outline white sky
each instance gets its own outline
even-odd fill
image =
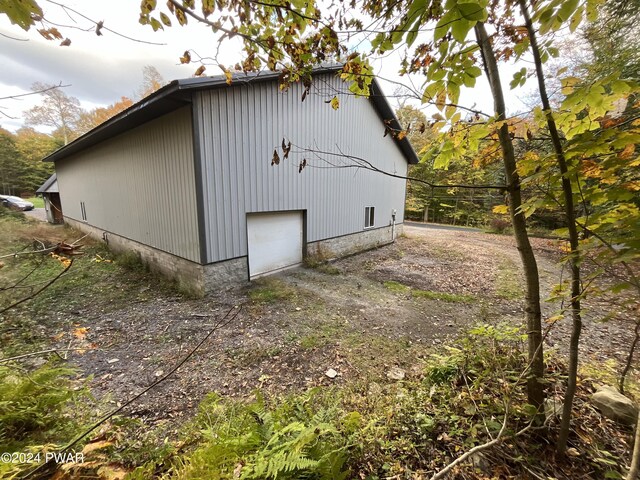
[[[154,45],[128,40],[103,30],[103,37],[73,28],[58,27],[59,31],[73,42],[67,47],[59,46],[60,41],[46,41],[33,27],[28,33],[10,23],[5,15],[0,15],[0,34],[26,40],[20,41],[0,36],[0,97],[26,93],[34,82],[71,85],[64,90],[68,95],[77,97],[86,109],[110,104],[124,96],[132,97],[142,82],[142,68],[146,65],[154,65],[167,81],[191,76],[197,65],[180,65],[178,59],[186,49],[194,49],[201,57],[214,56],[218,50],[216,40],[210,29],[191,21],[187,27],[174,26],[163,31],[153,32],[149,26],[138,24],[139,2],[130,0],[88,1],[66,0],[65,4],[96,21],[103,20],[104,26],[136,39],[163,44]],[[22,126],[22,113],[38,103],[39,96],[29,96],[21,99],[0,100],[2,112],[16,119],[0,115],[0,126],[13,132]],[[473,105],[486,112],[493,112],[490,92],[484,79],[479,79],[478,86],[472,91],[464,91],[460,103],[469,107]],[[47,18],[58,23],[86,29],[92,27],[91,23],[76,17],[77,24],[57,6],[41,0],[41,5]],[[376,73],[385,78],[406,83],[406,79],[397,75],[401,55],[396,54],[375,62]],[[510,92],[508,85],[512,75],[519,67],[508,65],[503,67],[503,81],[510,111],[515,112],[525,108],[518,98],[522,91]],[[218,53],[218,60],[224,64],[232,64],[240,59],[239,41],[227,42]],[[392,95],[397,86],[383,81],[381,86],[387,95]],[[222,71],[210,65],[206,73],[217,76]],[[390,102],[395,107],[398,102],[391,97]],[[420,78],[415,81],[420,86]]]

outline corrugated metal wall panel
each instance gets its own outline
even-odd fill
[[[200,262],[199,242],[197,220],[191,111],[189,106],[180,109],[56,163],[64,214],[76,220],[82,221],[80,202],[86,203],[87,223],[193,261]],[[203,128],[211,128],[211,119]],[[211,158],[210,153],[203,152],[203,156]]]
[[[350,154],[364,158],[380,169],[406,176],[407,163],[393,139],[384,136],[384,126],[373,106],[367,99],[353,97],[350,93],[340,94],[340,109],[334,110],[326,102],[337,92],[348,92],[346,84],[330,74],[316,79],[311,94],[301,103],[302,85],[294,85],[286,92],[280,92],[275,82],[235,85],[225,88],[196,93],[194,100],[202,106],[201,134],[204,190],[209,194],[205,208],[205,229],[207,236],[207,259],[211,262],[246,255],[246,213],[289,210],[307,210],[307,242],[364,231],[364,207],[376,206],[376,226],[388,225],[391,220],[391,210],[396,208],[398,221],[403,218],[405,181],[362,169],[337,167],[353,165],[352,161],[324,155],[321,160],[311,153],[293,152],[277,166],[270,166],[274,148],[282,155],[280,146],[283,138],[305,148]],[[298,175],[298,166],[304,157],[309,166]]]

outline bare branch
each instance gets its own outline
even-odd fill
[[[26,42],[30,40],[28,39],[24,39],[11,36],[0,32],[0,36],[4,37],[8,39],[17,41]]]
[[[0,310],[0,314],[1,314],[31,299],[32,299],[43,291],[50,286],[61,277],[70,269],[73,264],[73,260],[71,260],[64,270],[57,275],[51,280],[44,285],[44,286],[35,292],[30,295],[19,300]]]
[[[64,85],[60,84],[52,86],[42,89],[22,94],[0,97],[0,101],[4,100],[13,99],[17,99],[22,97],[40,94],[45,93],[45,92],[59,88],[63,88],[71,86],[70,84]]]
[[[78,11],[68,6],[58,2],[51,0],[47,0],[47,2],[56,5],[62,9],[68,15],[71,20],[75,22],[75,21],[68,12],[71,12],[94,24],[96,26],[101,25],[101,29],[108,31],[116,35],[131,41],[147,44],[161,46],[166,45],[165,43],[161,43],[142,40],[125,35],[109,28],[104,26],[103,22],[98,22],[90,18]]]
[[[454,188],[477,189],[495,189],[503,191],[509,188],[505,185],[485,185],[463,184],[436,184],[415,177],[400,175],[380,169],[364,158],[339,152],[339,153],[321,150],[316,150],[298,146],[292,142],[291,144],[299,150],[296,153],[302,152],[315,154],[317,158],[327,162],[330,166],[329,168],[361,168],[372,171],[394,178],[408,180],[424,184],[432,188]],[[354,161],[354,164],[335,165],[319,156],[320,155],[326,155]],[[306,166],[313,168],[309,165]]]

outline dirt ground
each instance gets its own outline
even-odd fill
[[[228,396],[249,396],[257,387],[278,393],[319,385],[352,381],[385,382],[392,367],[399,367],[409,376],[417,373],[434,348],[478,323],[522,322],[522,285],[518,254],[511,237],[469,232],[405,227],[405,234],[396,243],[316,268],[296,268],[245,286],[223,289],[202,299],[187,299],[155,292],[147,285],[121,285],[131,293],[129,305],[105,311],[89,305],[74,311],[66,321],[87,331],[72,346],[94,345],[85,352],[70,352],[70,359],[87,375],[93,375],[90,385],[96,397],[118,405],[167,372],[199,342],[222,316],[235,306],[241,309],[233,322],[214,333],[199,351],[174,375],[132,405],[127,413],[151,421],[190,416],[205,393],[214,392]],[[601,300],[586,303],[582,348],[586,358],[622,360],[631,341],[631,313],[620,308],[606,324],[599,321],[607,312],[619,308]],[[545,296],[561,277],[559,244],[554,240],[534,239]],[[569,318],[555,323],[545,342],[564,355],[570,327]],[[556,303],[544,303],[544,316],[551,317],[560,306]],[[333,380],[324,373],[333,368],[338,374]],[[64,348],[69,346],[66,339],[57,345]]]

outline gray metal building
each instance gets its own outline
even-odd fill
[[[348,254],[393,241],[401,230],[405,196],[405,180],[408,164],[419,161],[406,139],[384,134],[387,127],[399,128],[390,106],[374,80],[370,99],[354,96],[336,74],[339,66],[316,70],[310,91],[301,102],[305,86],[296,84],[281,92],[276,72],[238,76],[229,86],[223,77],[198,78],[174,81],[46,158],[55,164],[65,222],[107,241],[113,249],[134,249],[148,265],[173,277],[201,293],[229,281],[242,281],[301,263],[306,254],[329,258]],[[283,139],[293,144],[286,159],[282,146]],[[334,110],[328,102],[337,95],[341,106]],[[280,163],[272,165],[274,150],[279,153]]]

